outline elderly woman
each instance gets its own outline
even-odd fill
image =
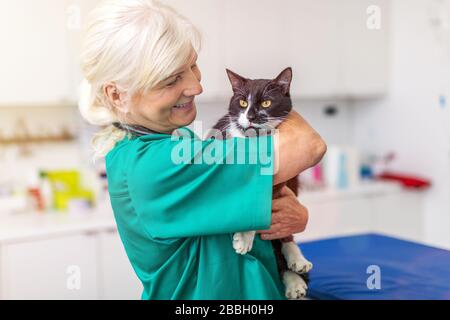
[[[93,139],[96,158],[105,156],[110,198],[119,233],[128,257],[143,286],[142,299],[285,299],[271,243],[265,240],[278,239],[304,230],[309,215],[290,190],[284,190],[281,198],[272,201],[272,186],[285,182],[319,161],[327,149],[322,139],[297,113],[291,112],[287,120],[278,127],[276,134],[262,137],[202,140],[186,127],[196,119],[196,106],[194,98],[202,93],[200,69],[196,62],[200,44],[200,34],[188,20],[169,7],[152,0],[117,0],[104,2],[92,12],[88,26],[82,57],[82,67],[85,78],[80,106],[81,115],[90,123],[104,127]],[[258,149],[271,161],[270,174],[261,174],[268,165],[259,160],[254,163],[231,163],[224,161],[231,153],[249,155],[251,145],[268,147]],[[232,247],[233,232],[259,230],[262,238],[256,237],[252,250],[245,255],[237,254]],[[225,150],[220,161],[209,163],[197,161],[204,151],[212,146]],[[188,155],[192,162],[174,162],[174,149],[185,143],[194,146]]]

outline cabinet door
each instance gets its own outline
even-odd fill
[[[424,241],[424,220],[422,212],[423,212],[423,196],[418,192],[404,191],[399,193],[380,195],[382,196],[371,198],[374,205],[374,212],[372,220],[373,228],[375,232],[403,238],[415,241]]]
[[[83,27],[86,25],[90,11],[102,1],[100,0],[55,0],[58,1],[65,2],[66,31],[68,50],[69,53],[68,58],[68,73],[69,95],[68,99],[73,103],[76,104],[78,100],[78,89],[83,78],[81,69],[80,58],[82,48],[83,34],[84,36]]]
[[[198,65],[202,74],[202,84],[204,92],[196,99],[200,101],[211,101],[223,97],[224,90],[223,86],[225,73],[221,59],[222,54],[221,51],[224,44],[224,40],[220,35],[220,30],[223,1],[199,0],[193,0],[189,1],[183,0],[165,0],[164,2],[172,7],[187,18],[198,28],[202,35],[202,48],[198,58]]]
[[[317,202],[311,203],[303,202],[300,195],[300,201],[308,208],[309,216],[308,224],[306,230],[302,233],[296,235],[296,241],[314,240],[324,238],[357,234],[366,233],[371,231],[371,223],[373,208],[373,204],[364,197],[360,197],[341,199],[330,201]]]
[[[41,0],[37,1],[24,0],[0,1],[0,38],[2,42],[0,65],[1,74],[0,79],[0,105],[10,105],[51,104],[64,103],[69,96],[68,73],[68,51],[66,33],[66,7],[64,1],[52,0]]]
[[[265,78],[270,79],[276,77],[282,70],[290,65],[290,41],[292,33],[290,22],[292,13],[290,9],[293,2],[288,0],[275,1],[269,0],[228,0],[223,2],[223,15],[221,19],[223,63],[226,67],[247,78]],[[228,79],[225,72],[223,77],[230,88]]]
[[[386,91],[388,71],[388,9],[387,0],[345,0],[322,0],[318,1],[304,0],[281,0],[276,2],[269,0],[229,0],[225,1],[213,0],[165,0],[194,22],[204,33],[204,47],[199,60],[204,76],[204,94],[199,99],[212,100],[217,97],[223,100],[231,95],[230,85],[224,69],[228,68],[246,77],[253,78],[273,78],[286,67],[291,66],[293,70],[293,80],[290,94],[295,98],[327,98],[380,95]],[[381,9],[381,30],[367,29],[367,21],[373,14],[365,12],[370,5],[376,5]]]
[[[96,253],[97,241],[95,235],[86,235],[70,236],[12,244],[3,245],[1,267],[1,282],[3,298],[8,299],[97,299],[97,257]]]
[[[101,291],[101,299],[112,299],[117,300],[121,299],[134,300],[140,300],[143,288],[141,283],[134,271],[127,257],[122,243],[116,230],[112,230],[109,232],[103,232],[99,234],[100,244],[100,258]]]
[[[388,35],[389,25],[389,11],[388,0],[348,0],[344,1],[334,0],[339,2],[339,7],[341,11],[342,30],[341,35],[340,50],[342,54],[342,61],[340,75],[340,93],[344,95],[359,96],[374,96],[381,95],[387,92],[388,85],[389,51]]]
[[[292,95],[296,97],[310,98],[325,97],[335,97],[339,92],[338,88],[339,84],[340,46],[340,37],[341,33],[339,8],[342,4],[341,1],[329,0],[312,1],[307,0],[292,1],[292,7],[287,15],[291,16],[291,26],[292,32],[288,41],[290,43],[289,50],[290,55],[288,61],[292,65],[294,77],[291,89]]]

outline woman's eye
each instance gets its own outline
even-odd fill
[[[246,108],[248,106],[248,102],[244,100],[241,99],[240,102],[240,106],[244,108]]]
[[[266,108],[270,107],[272,102],[270,100],[266,100],[267,101],[263,101],[261,104],[262,107],[265,108]]]
[[[170,87],[171,86],[175,85],[181,78],[181,76],[177,76],[175,80],[172,82],[166,85]]]

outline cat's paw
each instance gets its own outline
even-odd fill
[[[283,282],[285,286],[285,294],[286,298],[296,300],[304,298],[306,295],[307,289],[307,285],[303,279],[297,274],[289,270],[284,272],[283,277]]]
[[[290,260],[292,261],[287,261],[288,268],[293,271],[302,274],[307,273],[313,268],[313,264],[309,261],[302,257],[303,258],[296,259]]]
[[[247,232],[239,232],[234,234],[233,237],[233,247],[238,254],[242,254],[243,255],[249,252],[252,248],[255,235],[256,231],[251,231]]]
[[[286,260],[288,268],[293,271],[301,274],[309,272],[313,268],[313,264],[304,257],[296,243],[292,242],[287,242],[282,244],[282,253]]]

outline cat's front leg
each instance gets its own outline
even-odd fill
[[[297,244],[293,241],[289,241],[291,242],[286,242],[282,243],[282,247],[281,249],[282,253],[286,260],[288,268],[293,271],[301,274],[309,272],[313,267],[312,263],[305,258]]]
[[[234,234],[233,239],[233,247],[236,251],[238,254],[242,254],[243,255],[250,251],[251,251],[256,231],[250,231],[246,232],[238,232]]]

